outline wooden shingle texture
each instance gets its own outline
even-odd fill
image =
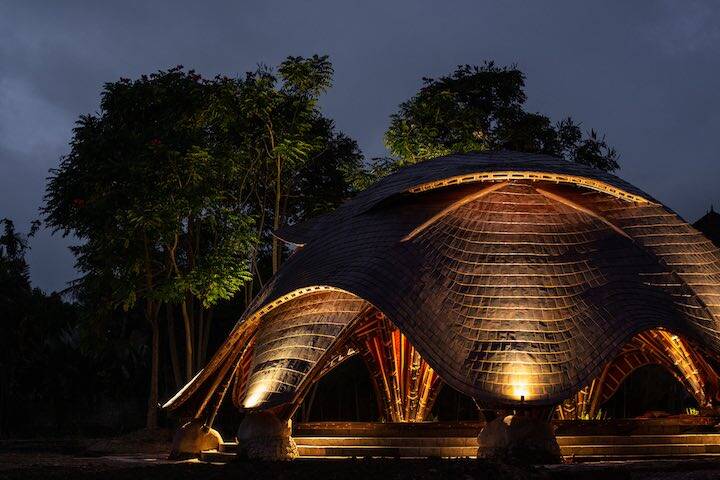
[[[551,157],[510,152],[443,157],[403,169],[386,178],[326,216],[277,232],[287,242],[300,245],[245,314],[209,366],[168,405],[172,408],[205,391],[222,364],[235,360],[247,339],[242,329],[256,331],[252,365],[245,393],[246,408],[265,408],[295,400],[337,342],[342,342],[368,308],[380,310],[405,335],[446,384],[486,404],[505,405],[520,401],[541,405],[557,404],[586,384],[637,333],[657,327],[679,333],[706,352],[720,353],[720,252],[708,239],[650,196],[613,175]]]

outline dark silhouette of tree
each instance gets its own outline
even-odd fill
[[[526,152],[550,154],[607,171],[619,169],[617,152],[605,142],[605,138],[592,130],[584,137],[579,126],[569,117],[554,124],[546,115],[526,111],[525,76],[517,67],[498,67],[491,61],[479,66],[460,65],[452,74],[435,79],[424,78],[422,87],[418,93],[399,106],[399,111],[391,116],[391,124],[385,135],[385,142],[391,154],[397,158],[397,167],[448,154],[507,149]]]
[[[139,320],[125,315],[115,323],[99,322],[97,310],[81,298],[71,303],[60,293],[47,294],[36,288],[32,288],[28,278],[28,266],[25,258],[29,248],[26,236],[17,232],[12,221],[3,218],[0,223],[0,320],[3,333],[0,340],[0,434],[32,431],[37,434],[37,428],[50,427],[56,432],[76,433],[90,412],[95,413],[104,400],[115,401],[132,412],[137,410],[135,399],[144,394],[137,381],[147,370],[146,340],[137,327]],[[29,233],[33,234],[38,224],[33,224]]]

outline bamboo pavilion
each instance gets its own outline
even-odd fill
[[[277,236],[296,250],[242,316],[207,366],[165,405],[165,409],[193,419],[179,435],[184,439],[208,430],[224,398],[247,413],[238,441],[251,444],[257,437],[284,437],[278,456],[294,456],[288,422],[314,383],[351,356],[359,354],[368,368],[381,414],[386,422],[425,421],[442,384],[474,399],[483,410],[552,412],[559,418],[591,418],[630,373],[644,365],[659,364],[678,378],[701,407],[712,409],[718,400],[717,356],[720,351],[720,251],[702,234],[654,198],[616,176],[586,166],[543,155],[506,152],[452,155],[416,164],[389,175],[327,215],[276,231]]]

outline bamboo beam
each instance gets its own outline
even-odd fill
[[[442,218],[461,207],[486,195],[502,188],[507,185],[507,182],[500,182],[463,197],[455,202],[454,202],[424,222],[414,229],[401,240],[404,242],[412,239]]]
[[[552,173],[536,171],[513,171],[503,171],[481,172],[450,177],[435,181],[423,183],[407,190],[412,193],[418,193],[437,188],[471,182],[526,180],[537,181],[543,181],[576,185],[602,192],[627,201],[643,204],[651,203],[647,198],[633,194],[604,182],[594,179],[573,175]]]

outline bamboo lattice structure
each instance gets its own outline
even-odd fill
[[[598,414],[600,406],[612,397],[626,378],[636,370],[647,365],[660,365],[670,372],[694,399],[701,408],[711,407],[718,399],[718,374],[686,340],[666,330],[660,329],[652,329],[640,333],[624,346],[620,353],[605,366],[600,375],[587,386],[579,390],[577,394],[564,402],[557,408],[560,419],[594,419]]]
[[[401,332],[381,313],[376,311],[360,324],[354,334],[354,342],[359,346],[373,382],[379,410],[387,421],[400,422],[424,421],[431,408],[441,385],[440,378]]]

